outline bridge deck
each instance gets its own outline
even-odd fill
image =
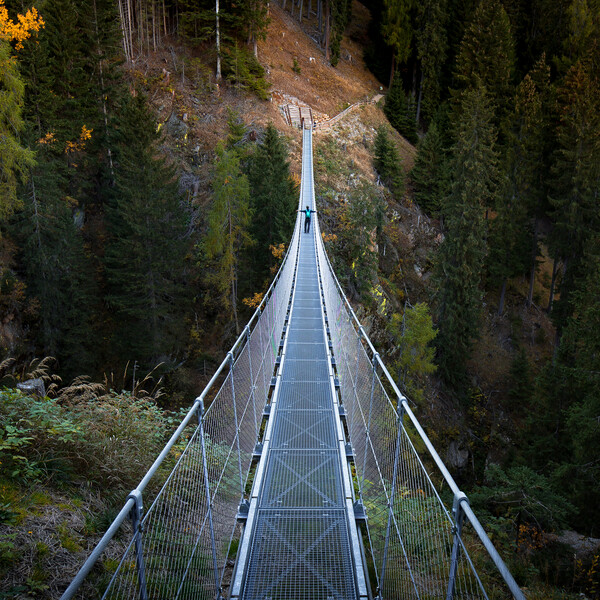
[[[340,424],[328,343],[315,246],[315,216],[310,231],[301,235],[296,277],[278,384],[272,402],[271,414],[264,442],[264,466],[257,471],[256,498],[245,535],[248,555],[240,596],[246,600],[342,600],[366,597],[364,576],[352,506],[352,493],[345,454],[343,432]],[[302,206],[313,206],[311,131],[304,131]]]

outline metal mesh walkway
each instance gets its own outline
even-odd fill
[[[232,599],[238,596],[246,600],[268,599],[273,600],[349,600],[366,596],[363,576],[357,576],[357,567],[361,570],[360,558],[355,556],[357,533],[352,511],[352,496],[347,469],[334,385],[317,260],[313,225],[310,232],[301,234],[294,288],[282,354],[279,380],[272,401],[269,422],[264,441],[264,470],[258,468],[263,480],[256,483],[255,517],[249,520],[244,544],[248,547],[247,566],[238,565],[238,584],[233,586]],[[301,206],[314,208],[311,147],[307,146],[305,137]]]

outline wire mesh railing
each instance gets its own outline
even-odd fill
[[[367,517],[366,533],[371,557],[371,578],[380,600],[437,598],[456,599],[524,597],[470,507],[466,495],[460,491],[412,412],[405,397],[398,389],[344,295],[327,256],[316,222],[318,242],[317,247],[330,336],[332,342],[349,440],[352,446],[358,499]],[[494,567],[483,583],[473,557]],[[453,507],[446,507],[442,496],[453,499]]]
[[[62,597],[62,600],[73,598],[132,599],[184,599],[220,598],[228,575],[228,556],[239,537],[236,515],[241,504],[247,496],[246,483],[268,396],[296,268],[299,234],[299,216],[292,239],[282,266],[258,309],[205,389],[195,402],[151,468],[128,498],[122,509]]]

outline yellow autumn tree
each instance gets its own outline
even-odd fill
[[[11,55],[11,43],[14,43],[15,50],[21,49],[25,40],[34,32],[38,31],[45,24],[34,7],[24,15],[19,14],[16,21],[12,21],[4,4],[4,0],[0,0],[0,220],[4,220],[13,213],[18,206],[18,200],[16,192],[18,179],[24,177],[28,169],[33,163],[33,153],[21,145],[18,136],[23,128],[22,111],[24,92],[24,85],[19,75],[17,59]]]

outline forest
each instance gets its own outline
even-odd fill
[[[594,0],[367,0],[369,42],[364,49],[364,62],[386,90],[383,109],[389,125],[378,127],[370,153],[377,182],[356,186],[344,203],[335,203],[328,181],[346,174],[341,150],[325,138],[315,151],[325,188],[318,192],[327,246],[348,298],[375,322],[375,334],[399,381],[445,448],[455,438],[466,445],[472,466],[456,472],[519,582],[540,598],[600,597],[600,543],[580,560],[557,537],[564,529],[592,539],[600,535],[600,2]],[[268,65],[262,64],[258,43],[267,39],[270,17],[266,0],[223,1],[220,6],[201,0],[0,0],[0,385],[0,524],[19,525],[35,504],[25,489],[39,485],[64,495],[86,478],[93,491],[114,484],[103,502],[106,519],[135,479],[140,464],[124,464],[117,453],[103,466],[103,447],[126,429],[114,424],[114,416],[129,411],[129,437],[149,440],[142,462],[153,458],[179,410],[194,394],[243,328],[279,266],[294,223],[298,189],[290,165],[290,140],[272,124],[251,128],[237,111],[226,106],[219,136],[202,158],[184,159],[163,135],[170,121],[157,115],[151,97],[158,86],[176,98],[168,73],[154,80],[136,65],[161,51],[185,53],[177,77],[197,80],[199,113],[226,89],[266,104],[269,97]],[[441,241],[427,255],[429,278],[416,292],[399,259],[392,265],[383,248],[399,245],[391,208],[401,204],[415,205],[437,228]],[[309,22],[325,59],[336,69],[353,8],[349,0],[283,0],[280,7],[299,22]],[[486,341],[486,315],[495,314],[508,328],[510,364],[503,389],[495,395],[477,381],[474,349]],[[49,399],[28,402],[14,390],[17,380],[42,377]],[[524,332],[523,313],[541,313],[553,335],[532,342]],[[0,541],[0,576],[22,558],[12,537]],[[417,148],[414,167],[407,173],[394,141],[398,133]],[[43,574],[33,574],[25,590],[33,597],[50,597]],[[382,317],[372,290],[382,289],[395,309]],[[465,434],[449,433],[444,410],[457,415]],[[532,361],[532,346],[544,347],[544,361]],[[107,523],[97,522],[87,528],[94,535]],[[70,460],[57,459],[68,445]],[[204,176],[193,178],[189,164]]]

